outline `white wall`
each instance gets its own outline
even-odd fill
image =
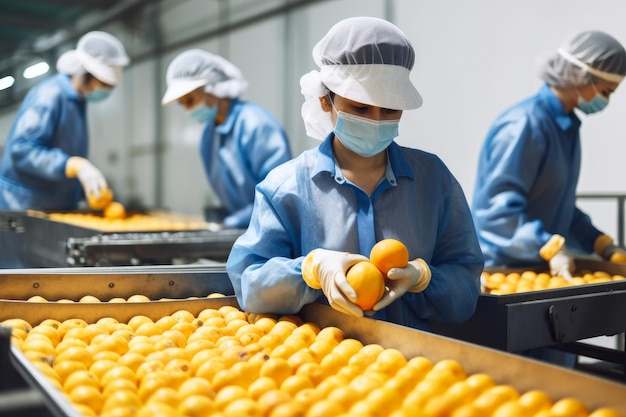
[[[164,143],[161,205],[175,211],[200,214],[204,206],[216,203],[205,177],[198,153],[200,127],[187,118],[176,104],[160,109],[158,104],[165,89],[164,70],[175,55],[190,47],[201,47],[223,55],[237,65],[249,80],[250,86],[243,98],[255,101],[267,107],[287,128],[295,155],[317,143],[305,136],[300,115],[301,98],[298,81],[301,75],[314,68],[310,50],[333,24],[344,17],[366,15],[391,19],[406,33],[416,47],[417,59],[412,78],[425,99],[422,109],[404,112],[398,143],[439,154],[460,181],[469,200],[473,191],[477,156],[489,123],[505,108],[537,91],[540,85],[535,68],[537,57],[553,50],[571,33],[585,29],[602,29],[626,44],[626,26],[622,23],[626,5],[622,0],[600,0],[592,4],[581,0],[527,0],[522,2],[447,0],[329,0],[240,28],[220,37],[201,39],[166,52],[161,58],[141,59],[126,71],[123,87],[107,102],[89,107],[92,142],[92,159],[110,179],[121,201],[137,200],[148,206],[157,205],[155,153],[157,138]],[[626,149],[621,137],[626,126],[626,93],[619,88],[607,110],[596,116],[583,117],[582,137],[583,155],[579,192],[626,192],[626,182],[622,182],[621,151]],[[211,0],[166,0],[161,3],[164,43],[176,42],[286,2],[282,0],[234,0],[222,3]],[[110,31],[122,37],[131,54],[143,53],[153,38],[144,26],[131,27],[112,26]],[[615,234],[614,204],[582,202],[582,206],[592,214],[597,225]],[[0,114],[0,145],[8,132],[14,114]]]
[[[590,2],[575,0],[504,2],[496,0],[465,1],[461,0],[429,1],[399,0],[396,4],[396,23],[415,44],[417,59],[412,79],[424,97],[424,107],[404,114],[401,129],[400,143],[434,152],[444,160],[462,184],[469,200],[472,196],[478,152],[490,123],[505,108],[526,97],[535,94],[541,84],[536,71],[537,58],[557,48],[571,34],[581,30],[592,29],[604,30],[626,43],[626,29],[622,17],[626,9],[626,2],[603,0],[590,7]],[[611,97],[611,105],[600,114],[588,117],[580,116],[583,123],[581,132],[583,155],[578,191],[582,193],[601,192],[626,193],[621,151],[626,149],[623,138],[626,127],[626,93],[623,87]],[[581,202],[581,208],[589,211],[597,225],[611,234],[615,234],[615,204]]]

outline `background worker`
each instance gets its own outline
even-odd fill
[[[76,49],[65,52],[57,61],[57,74],[35,85],[27,94],[14,121],[8,136],[0,164],[0,210],[72,210],[77,208],[80,201],[91,197],[97,201],[104,190],[110,191],[103,175],[88,159],[89,139],[86,116],[87,102],[96,102],[106,99],[112,91],[122,81],[122,67],[128,65],[129,59],[123,46],[117,38],[105,32],[95,31],[86,34],[79,39]]]
[[[272,168],[292,158],[288,138],[281,124],[266,110],[257,104],[239,99],[248,84],[238,68],[224,58],[199,49],[192,49],[178,55],[169,65],[166,74],[167,90],[162,100],[163,106],[178,101],[185,109],[191,118],[205,125],[201,138],[200,153],[207,177],[214,191],[219,198],[226,214],[222,221],[224,228],[245,228],[249,224],[254,198],[254,188]]]
[[[608,34],[598,31],[583,31],[571,37],[543,63],[540,76],[545,83],[536,95],[524,100],[508,109],[495,120],[488,133],[480,154],[472,210],[481,247],[485,257],[485,266],[517,267],[548,262],[552,274],[569,280],[574,269],[574,254],[597,254],[605,259],[621,259],[625,251],[616,246],[611,238],[594,227],[589,216],[576,207],[576,190],[581,164],[580,121],[574,109],[586,114],[592,114],[604,109],[626,73],[626,52],[621,44]],[[575,355],[540,347],[523,353],[529,356],[570,367],[575,364]]]
[[[594,227],[589,217],[576,206],[576,189],[580,171],[581,156],[580,129],[581,122],[574,109],[586,114],[599,112],[608,105],[610,96],[616,90],[626,73],[626,52],[621,44],[608,34],[598,31],[583,31],[571,37],[543,63],[540,76],[545,83],[536,95],[524,100],[508,109],[498,117],[490,128],[480,154],[472,210],[486,267],[536,265],[548,260],[552,274],[570,279],[574,267],[573,254],[589,254],[596,253],[605,259],[618,259],[625,251],[616,246],[611,238]]]
[[[460,322],[470,318],[476,306],[483,261],[468,206],[460,185],[437,156],[418,150],[401,147],[394,142],[403,110],[419,108],[423,100],[409,78],[415,59],[414,49],[404,34],[394,25],[384,20],[370,17],[357,17],[343,20],[336,24],[313,49],[313,59],[320,68],[301,77],[301,88],[305,98],[302,113],[308,135],[323,141],[320,145],[273,170],[257,187],[254,209],[249,229],[235,242],[227,262],[227,270],[240,306],[248,312],[290,314],[315,301],[327,302],[335,309],[354,316],[362,316],[364,312],[355,304],[356,294],[347,282],[346,271],[354,264],[365,259],[376,242],[386,238],[395,238],[407,246],[411,261],[406,268],[394,268],[388,274],[386,294],[374,306],[374,317],[422,329],[428,328],[428,320]],[[307,285],[313,280],[319,282],[321,289]]]

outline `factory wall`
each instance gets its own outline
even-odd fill
[[[291,2],[274,0],[254,1],[165,0],[158,3],[158,31],[151,27],[148,16],[140,17],[136,25],[118,24],[102,27],[122,38],[132,56],[138,57],[126,71],[124,83],[108,101],[90,106],[91,160],[105,172],[120,200],[126,204],[149,207],[157,206],[184,213],[201,214],[204,207],[218,204],[207,182],[198,152],[201,126],[190,120],[178,105],[160,107],[160,100],[165,90],[165,71],[169,62],[179,53],[190,48],[199,47],[225,56],[242,70],[251,85],[242,98],[264,105],[286,126],[295,156],[318,143],[306,137],[300,116],[299,76],[315,67],[311,57],[311,48],[336,21],[349,16],[366,15],[387,18],[399,26],[413,42],[418,56],[412,78],[425,99],[423,107],[403,114],[398,142],[403,145],[424,149],[440,156],[460,181],[468,199],[472,197],[477,156],[489,123],[503,110],[515,102],[535,93],[541,85],[536,69],[537,57],[553,50],[571,33],[585,29],[604,29],[626,44],[626,28],[621,17],[626,10],[626,4],[619,0],[601,0],[593,4],[580,0],[529,0],[521,2],[445,0],[441,1],[409,0],[326,0],[256,20],[251,17]],[[621,87],[611,99],[611,106],[596,116],[581,116],[583,157],[579,193],[626,193],[622,164],[626,123],[626,94]],[[616,234],[615,205],[611,200],[585,201],[580,205],[591,214],[596,224],[611,234]],[[4,141],[17,108],[0,114],[0,145]]]

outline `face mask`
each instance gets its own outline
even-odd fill
[[[202,103],[194,108],[188,111],[191,118],[201,123],[205,123],[210,120],[214,120],[217,115],[217,105],[211,106],[213,107],[208,107]]]
[[[102,101],[106,99],[111,95],[112,89],[106,89],[96,88],[91,92],[86,92],[84,95],[85,99],[90,102],[98,102]]]
[[[384,120],[378,121],[338,111],[337,114],[337,121],[334,130],[334,132],[343,145],[352,151],[364,157],[371,157],[385,150],[398,135],[398,131],[399,119],[393,120]]]
[[[577,107],[586,114],[596,113],[604,109],[608,104],[608,100],[602,95],[596,91],[594,86],[595,95],[590,101],[586,101],[579,95],[578,99],[578,103]]]

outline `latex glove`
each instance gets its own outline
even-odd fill
[[[344,313],[359,317],[363,317],[363,311],[354,303],[356,300],[356,294],[354,290],[348,283],[346,277],[346,272],[350,267],[359,262],[369,260],[362,255],[323,249],[315,249],[306,256],[302,264],[302,273],[304,281],[312,288],[317,289],[321,289],[327,298],[331,307]]]
[[[78,178],[83,188],[86,197],[92,195],[97,199],[99,199],[101,195],[100,190],[108,188],[106,181],[102,173],[88,160],[81,157],[75,156],[69,158],[66,164],[66,176],[69,178]]]
[[[594,251],[604,259],[613,262],[626,262],[626,251],[622,248],[615,245],[612,238],[605,234],[601,234],[601,235],[597,237],[594,243]]]
[[[574,269],[574,264],[573,255],[566,250],[564,237],[555,233],[542,247],[539,252],[540,256],[549,263],[550,271],[552,276],[561,276],[568,281],[572,281],[572,273]]]
[[[373,311],[378,311],[384,308],[402,296],[407,292],[412,292],[416,293],[424,291],[429,284],[431,279],[431,272],[427,263],[421,257],[409,262],[405,268],[393,268],[388,271],[386,280],[387,290],[381,299],[373,307]]]
[[[567,250],[564,249],[556,253],[549,262],[550,270],[552,276],[561,276],[567,281],[572,281],[573,279],[571,274],[575,268],[573,257]]]

